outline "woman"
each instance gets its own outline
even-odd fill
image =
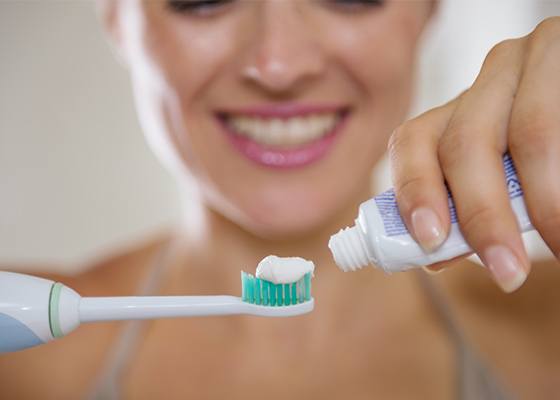
[[[296,255],[311,259],[318,265],[313,286],[316,310],[306,317],[278,320],[245,317],[165,320],[136,325],[99,324],[88,326],[53,344],[0,358],[1,391],[8,398],[79,398],[84,396],[138,398],[284,398],[288,396],[319,398],[507,398],[507,392],[527,398],[549,397],[560,390],[560,346],[557,341],[560,274],[555,265],[532,265],[537,271],[519,292],[507,295],[496,289],[487,272],[505,292],[513,292],[525,282],[530,266],[508,201],[500,156],[509,150],[517,166],[531,219],[553,252],[560,250],[557,165],[559,161],[560,122],[557,117],[559,78],[556,61],[560,50],[560,20],[547,19],[526,37],[502,42],[490,52],[475,83],[455,100],[402,124],[411,96],[416,46],[433,10],[434,3],[366,0],[247,1],[241,0],[132,1],[100,0],[101,15],[110,38],[130,72],[141,121],[151,147],[187,188],[197,187],[199,196],[185,204],[186,218],[175,233],[95,266],[76,278],[58,278],[84,295],[239,293],[238,271],[251,269],[267,254]],[[388,276],[374,270],[342,275],[334,265],[326,245],[330,234],[353,222],[358,204],[370,197],[370,171],[388,146],[400,209],[411,232],[428,252],[440,246],[449,226],[444,178],[456,200],[460,225],[469,243],[488,267],[488,271],[461,262],[429,281],[413,273]]]

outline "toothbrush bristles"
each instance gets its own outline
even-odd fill
[[[296,282],[287,284],[275,284],[271,282],[257,278],[250,274],[241,271],[242,294],[241,297],[244,302],[258,305],[271,306],[287,306],[302,303],[311,299],[311,275],[309,272],[302,278]]]

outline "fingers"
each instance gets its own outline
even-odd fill
[[[408,229],[419,244],[427,251],[431,251],[437,248],[445,239],[449,230],[450,220],[449,214],[447,192],[437,156],[438,143],[456,106],[457,100],[432,110],[402,125],[393,133],[389,145],[389,152],[392,177],[399,210]]]
[[[472,251],[471,253],[458,256],[446,261],[439,262],[423,267],[424,271],[428,273],[429,274],[437,274],[441,272],[450,266],[456,263],[473,254]]]
[[[560,77],[557,61],[560,57],[560,18],[550,18],[542,23],[528,37],[501,42],[489,54],[474,85],[458,99],[402,125],[391,138],[390,153],[393,178],[400,211],[410,232],[425,250],[430,251],[438,247],[447,236],[450,224],[445,181],[453,197],[460,229],[467,242],[480,257],[502,289],[507,292],[515,291],[526,279],[530,266],[521,238],[516,218],[511,207],[503,166],[503,154],[509,149],[517,169],[531,221],[554,253],[560,258],[560,234],[556,233],[560,225],[560,180],[556,177],[560,167]]]
[[[511,208],[505,180],[502,157],[507,148],[507,136],[510,114],[521,72],[524,42],[520,39],[503,42],[491,51],[484,64],[480,74],[470,90],[463,95],[450,120],[447,128],[441,138],[438,151],[440,164],[452,195],[454,199],[460,228],[466,240],[488,268],[499,286],[506,292],[514,291],[523,284],[529,271],[530,265],[523,244],[515,216]]]
[[[556,23],[544,22],[536,29],[531,40],[527,43],[527,55],[522,76],[513,109],[510,123],[509,136],[510,152],[515,163],[524,193],[524,197],[529,215],[532,222],[554,254],[560,257],[560,180],[558,176],[560,169],[560,76],[558,66],[560,55],[560,25]]]

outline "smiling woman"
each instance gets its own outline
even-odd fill
[[[73,277],[53,277],[87,296],[239,293],[239,270],[252,270],[266,254],[313,260],[296,268],[296,273],[315,271],[313,289],[318,308],[308,316],[275,321],[244,317],[166,320],[120,326],[103,324],[84,327],[53,344],[0,358],[0,387],[9,398],[199,398],[285,398],[293,395],[314,398],[507,398],[500,382],[527,398],[544,397],[556,388],[560,364],[556,333],[560,327],[557,310],[559,270],[545,265],[520,292],[507,297],[487,278],[487,271],[464,262],[432,280],[411,272],[389,276],[377,271],[340,275],[327,248],[328,237],[343,226],[353,225],[358,205],[372,196],[369,176],[389,145],[397,199],[407,229],[428,254],[442,244],[449,228],[446,197],[442,200],[446,180],[457,204],[458,223],[469,245],[481,254],[495,281],[507,290],[504,280],[512,271],[525,278],[529,268],[516,241],[519,233],[500,201],[503,178],[500,182],[501,154],[510,150],[526,193],[531,220],[554,249],[555,238],[530,199],[534,194],[531,158],[529,134],[537,133],[542,143],[556,144],[554,135],[536,129],[540,126],[557,126],[545,107],[538,108],[547,123],[525,132],[513,123],[515,147],[509,147],[507,117],[526,105],[512,106],[511,99],[550,98],[546,88],[559,83],[544,49],[557,50],[558,20],[548,19],[525,38],[500,44],[489,56],[475,84],[456,99],[403,124],[411,102],[419,40],[434,11],[434,1],[309,0],[206,0],[170,1],[98,0],[100,20],[130,76],[139,119],[150,147],[183,188],[199,194],[184,201],[185,210],[198,210],[161,239],[106,260]],[[296,259],[259,269],[278,278]],[[511,81],[528,65],[535,85]],[[538,165],[543,177],[556,169]],[[537,86],[544,96],[525,95]],[[461,181],[481,189],[464,191]],[[550,149],[549,167],[558,159]],[[512,93],[514,86],[527,92]]]
[[[334,215],[343,212],[349,202],[368,197],[370,171],[381,155],[390,131],[406,113],[412,82],[414,47],[430,10],[429,3],[381,5],[369,2],[222,2],[146,2],[142,34],[134,34],[125,27],[113,26],[115,40],[127,59],[145,127],[157,125],[163,129],[145,129],[152,142],[165,143],[167,156],[172,152],[198,179],[203,194],[211,207],[246,229],[269,238],[295,233],[304,234],[324,229]]]

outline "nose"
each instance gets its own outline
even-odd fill
[[[262,2],[257,16],[258,22],[250,40],[247,53],[247,57],[242,69],[243,78],[269,92],[275,93],[290,92],[300,88],[302,84],[312,81],[321,75],[325,69],[325,56],[319,38],[318,32],[313,32],[313,26],[306,17],[306,12],[299,7],[304,1],[271,0]]]

